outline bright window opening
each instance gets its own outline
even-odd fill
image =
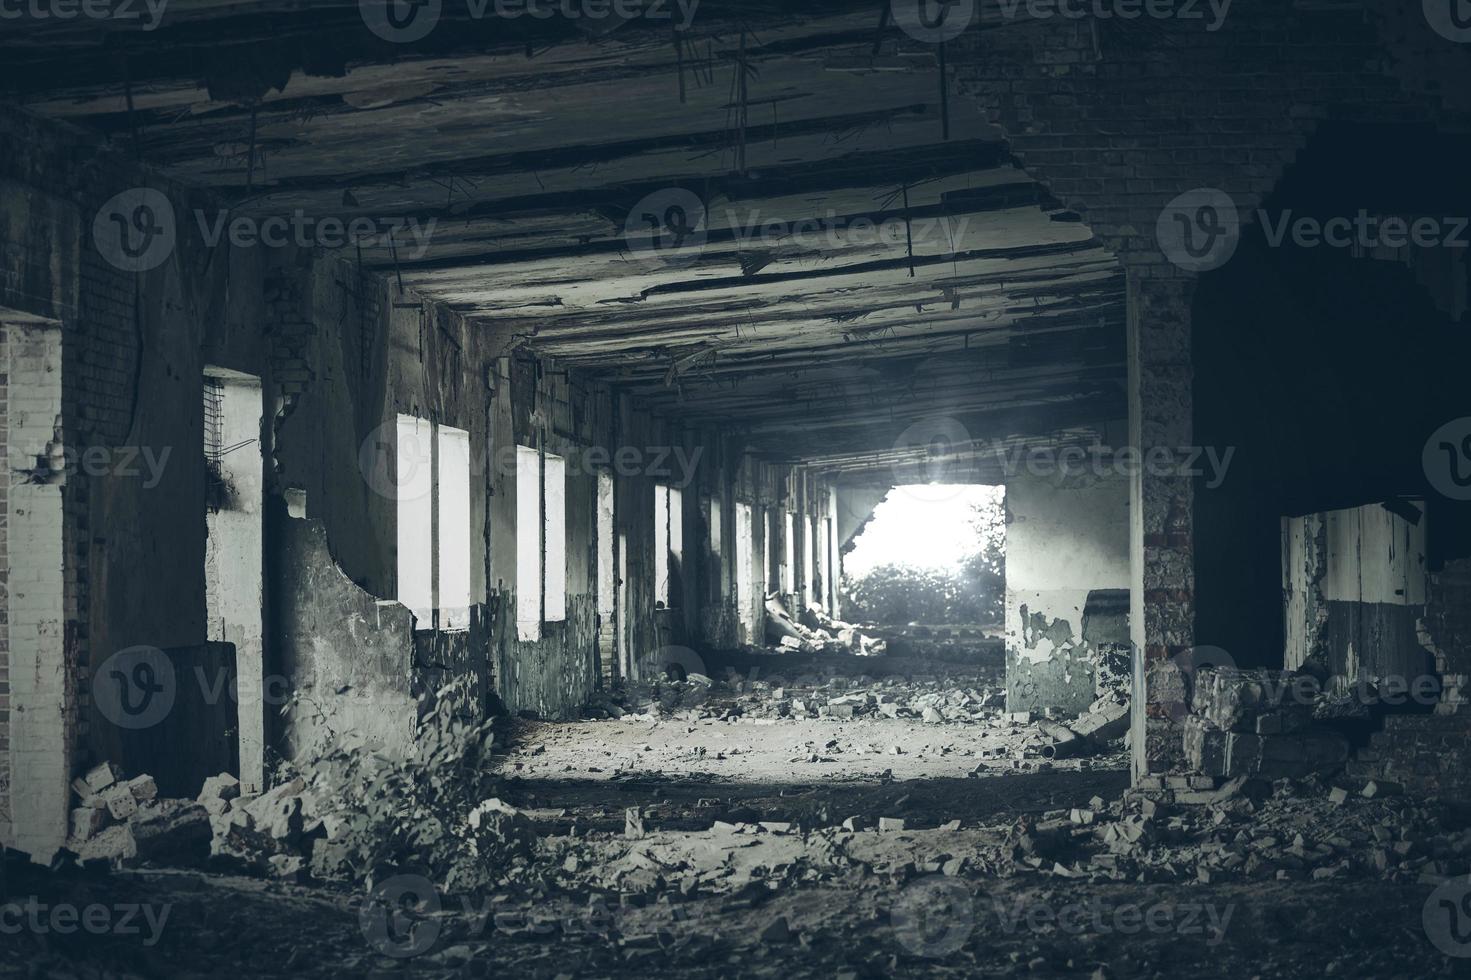
[[[518,635],[523,642],[540,639],[542,599],[541,504],[541,455],[534,449],[518,446],[516,458],[516,485],[517,489],[516,530],[517,551],[516,600]]]
[[[678,489],[665,486],[655,486],[655,557],[656,603],[661,604],[666,608],[672,607],[678,590],[674,586],[683,560],[683,533],[682,494]]]
[[[566,467],[564,458],[546,454],[544,458],[545,499],[545,608],[544,617],[546,622],[562,622],[566,620],[567,563],[566,556]]]
[[[540,640],[543,623],[566,621],[566,466],[563,458],[518,446],[516,472],[517,498],[517,549],[516,604],[518,637],[524,641]]]
[[[972,624],[987,625],[999,623],[1004,605],[1005,579],[1004,488],[974,485],[926,485],[894,488],[874,510],[872,518],[843,559],[842,607],[845,619],[886,623]]]
[[[598,475],[597,530],[598,574],[598,612],[605,622],[611,620],[615,610],[614,559],[613,529],[614,519],[613,479],[610,472],[600,471]]]
[[[397,599],[410,609],[421,624],[431,624],[434,606],[433,589],[433,511],[432,422],[400,414],[397,418],[396,472],[397,504]]]
[[[438,540],[438,604],[441,629],[465,629],[469,627],[469,610],[471,605],[470,450],[469,432],[442,425],[437,430],[437,462],[439,515]]]
[[[753,597],[754,554],[754,534],[752,510],[750,505],[738,502],[735,506],[736,538],[736,593],[739,619],[748,629],[748,639],[754,638],[755,611]]]
[[[803,578],[802,601],[803,608],[812,602],[815,596],[816,570],[814,563],[814,522],[809,518],[803,518],[802,529],[802,560]]]
[[[795,586],[795,515],[789,511],[784,514],[784,535],[782,543],[781,591],[786,594],[794,594]]]

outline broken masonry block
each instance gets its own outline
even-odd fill
[[[881,831],[901,831],[905,830],[905,820],[902,818],[886,817],[880,817],[878,823],[878,829]]]
[[[1183,746],[1187,764],[1191,770],[1205,775],[1218,776],[1229,775],[1227,752],[1228,748],[1228,733],[1221,730],[1204,718],[1197,716],[1188,716],[1182,724]]]
[[[138,811],[138,803],[131,791],[126,784],[114,784],[103,793],[101,797],[113,819],[120,821],[126,820]]]
[[[71,787],[80,802],[84,805],[94,805],[98,802],[97,792],[88,784],[84,778],[79,776],[71,779]]]
[[[1200,670],[1195,678],[1191,702],[1192,712],[1209,720],[1222,730],[1255,733],[1257,717],[1266,714],[1280,714],[1279,724],[1284,731],[1289,723],[1286,716],[1294,715],[1309,719],[1317,691],[1316,680],[1308,675],[1261,669],[1248,670],[1220,667],[1207,667]]]
[[[645,834],[644,820],[639,808],[633,807],[625,810],[625,829],[624,834],[626,838],[633,839],[642,838]]]
[[[89,786],[94,793],[99,793],[115,784],[123,778],[123,770],[113,762],[103,762],[88,772],[83,778],[84,782]]]
[[[88,839],[79,843],[79,857],[83,862],[101,860],[114,864],[119,864],[132,859],[137,854],[136,843],[129,824],[115,824],[101,830]]]
[[[141,775],[128,781],[125,785],[135,801],[140,803],[155,800],[158,796],[158,787],[153,777],[149,775]]]
[[[241,790],[240,781],[233,775],[228,772],[206,778],[197,800],[203,804],[210,800],[228,801],[240,796]]]
[[[1130,710],[1129,704],[1109,698],[1101,698],[1092,705],[1087,712],[1080,716],[1069,727],[1081,737],[1102,742],[1122,736],[1127,730],[1129,724]]]
[[[1363,797],[1371,799],[1386,796],[1399,795],[1403,789],[1397,784],[1389,782],[1370,780],[1360,792]]]
[[[176,867],[200,867],[209,859],[213,835],[209,815],[202,807],[192,801],[162,800],[143,804],[128,825],[135,845],[136,860]]]
[[[90,839],[107,825],[110,815],[108,810],[104,807],[95,807],[85,806],[76,808],[71,811],[71,839],[77,841],[86,841]]]

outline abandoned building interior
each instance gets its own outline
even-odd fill
[[[1453,977],[1471,972],[1471,12],[1466,0],[320,0],[0,0],[0,875],[0,976],[244,975],[632,976]],[[955,571],[983,509],[997,557],[984,573]],[[879,541],[942,570],[896,573]]]

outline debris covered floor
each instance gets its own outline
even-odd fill
[[[407,861],[379,881],[308,883],[341,833],[331,823],[352,813],[319,798],[334,784],[320,773],[249,800],[229,776],[209,782],[196,808],[213,832],[136,832],[142,857],[185,868],[119,870],[9,867],[10,880],[47,903],[136,906],[138,936],[27,936],[27,975],[90,975],[93,970],[159,975],[241,971],[251,975],[636,976],[655,970],[683,975],[944,976],[1458,976],[1423,936],[1424,886],[1471,870],[1471,822],[1448,807],[1414,802],[1372,782],[1352,795],[1313,776],[1298,780],[1234,780],[1182,806],[1158,792],[1130,793],[1122,738],[1103,741],[1081,756],[1042,758],[1053,737],[1000,707],[997,670],[947,662],[817,655],[796,663],[778,685],[753,679],[782,655],[753,653],[710,662],[725,678],[665,680],[598,710],[622,717],[578,722],[505,721],[489,726],[494,752],[460,756],[482,729],[460,730],[450,711],[430,718],[421,734],[434,747],[418,774],[439,773],[435,790],[451,796],[471,784],[498,796],[457,809],[495,868],[455,886],[427,840],[411,846],[424,878]],[[459,759],[474,758],[486,779],[451,776]],[[131,796],[149,793],[131,779],[117,783]],[[426,837],[438,818],[422,813]]]
[[[0,974],[33,977],[364,976],[1264,977],[1466,975],[1471,959],[1471,386],[1471,28],[1464,0],[1000,0],[129,0],[0,0]]]

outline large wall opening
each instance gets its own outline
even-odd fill
[[[929,485],[895,486],[874,510],[872,518],[843,557],[842,607],[847,618],[891,624],[975,624],[999,628],[1003,620],[1006,540],[1004,516],[1005,490],[994,485]]]

